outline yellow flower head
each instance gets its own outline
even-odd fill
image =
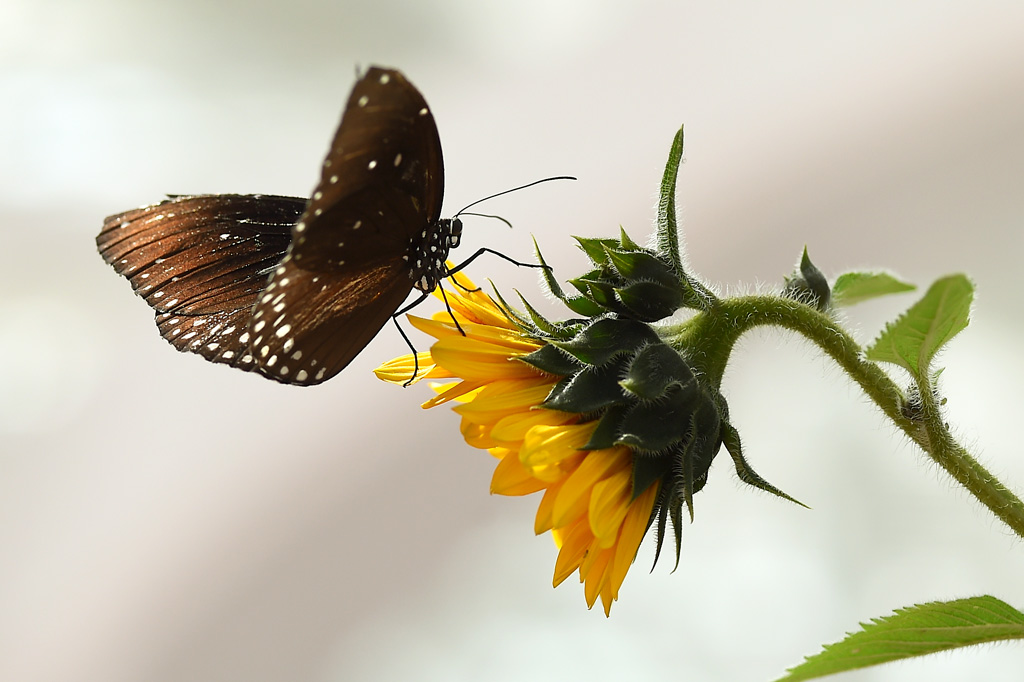
[[[633,453],[622,445],[600,450],[584,450],[598,422],[584,420],[581,415],[540,407],[560,378],[547,374],[517,359],[541,348],[543,343],[524,335],[492,299],[474,286],[464,275],[454,275],[446,298],[452,312],[440,311],[430,319],[408,316],[414,327],[438,339],[428,352],[404,356],[386,363],[375,371],[379,379],[404,385],[418,364],[416,381],[427,378],[453,381],[434,387],[438,394],[422,405],[425,409],[455,400],[454,411],[461,416],[461,431],[468,444],[489,451],[498,461],[491,483],[491,492],[503,495],[524,495],[543,492],[535,520],[535,533],[551,531],[559,550],[552,583],[556,586],[577,571],[590,608],[600,598],[607,616],[646,531],[660,486],[654,483],[635,497],[632,487]]]

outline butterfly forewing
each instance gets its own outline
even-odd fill
[[[411,240],[436,223],[440,214],[443,191],[443,161],[436,123],[422,95],[397,71],[373,67],[356,83],[322,168],[321,177],[305,213],[294,228],[292,254],[300,267],[343,269],[371,258],[386,261],[406,253]],[[412,205],[415,214],[396,221],[391,209],[395,196],[404,196]]]
[[[282,258],[290,242],[290,229],[306,204],[304,199],[258,195],[201,195],[175,198],[157,204],[108,217],[96,241],[102,257],[131,282],[133,287],[157,312],[156,319],[161,335],[178,349],[198,353],[209,360],[247,369],[255,369],[245,335],[253,306],[267,283],[268,275]]]
[[[251,350],[263,373],[282,382],[318,383],[340,372],[388,320],[413,288],[412,248],[436,230],[443,190],[443,167],[440,145],[433,117],[420,93],[397,71],[372,68],[355,86],[323,167],[322,177],[304,213],[293,230],[293,242],[254,310],[250,324]]]

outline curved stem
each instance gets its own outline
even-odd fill
[[[719,386],[730,353],[738,337],[753,327],[775,325],[798,332],[820,347],[839,364],[892,421],[955,479],[1020,536],[1024,539],[1024,502],[1004,486],[961,446],[954,440],[942,418],[931,386],[920,386],[922,406],[919,415],[907,416],[903,410],[907,400],[904,391],[875,363],[867,360],[861,346],[831,318],[811,307],[794,300],[775,296],[747,296],[721,300],[715,310],[699,313],[685,323],[660,330],[668,343],[685,351],[693,364],[705,373],[709,382]]]

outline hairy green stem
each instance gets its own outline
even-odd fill
[[[921,410],[903,412],[907,402],[906,394],[876,363],[866,360],[863,348],[830,317],[803,303],[778,296],[747,296],[719,300],[713,310],[698,313],[682,324],[660,330],[667,342],[679,349],[685,349],[688,357],[713,385],[719,385],[729,356],[736,341],[746,331],[756,326],[773,325],[796,331],[819,346],[841,366],[890,419],[956,480],[1020,536],[1024,539],[1024,502],[1003,485],[960,445],[952,437],[942,417],[931,386],[921,386]]]

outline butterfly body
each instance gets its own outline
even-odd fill
[[[398,309],[414,288],[429,293],[447,273],[445,263],[450,249],[459,245],[462,221],[439,219],[443,192],[443,162],[436,124],[420,92],[398,71],[373,67],[355,85],[310,199],[262,195],[202,195],[173,197],[163,202],[108,217],[96,241],[101,254],[155,311],[160,334],[177,348],[288,384],[310,385],[325,381],[344,369]]]

